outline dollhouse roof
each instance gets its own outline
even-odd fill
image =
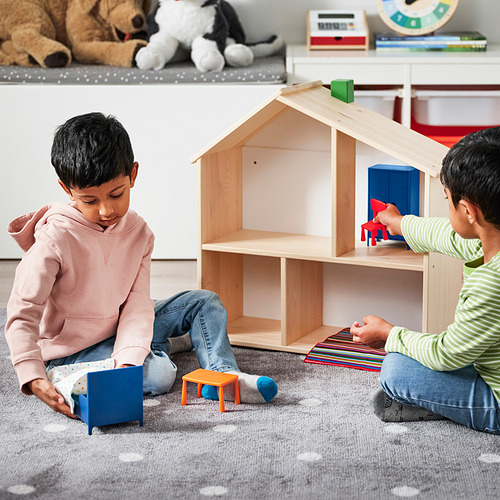
[[[283,88],[268,99],[192,158],[192,164],[203,156],[241,146],[289,109],[294,109],[334,129],[416,168],[436,178],[439,174],[442,160],[447,153],[448,148],[380,114],[355,103],[346,103],[331,96],[330,90],[324,87],[321,81],[317,81]]]

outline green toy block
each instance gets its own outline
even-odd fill
[[[351,79],[337,79],[331,81],[331,95],[336,98],[342,100],[343,102],[350,103],[354,101],[354,81]]]

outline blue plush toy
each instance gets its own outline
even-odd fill
[[[136,58],[137,66],[142,69],[162,69],[174,56],[179,47],[190,51],[192,61],[201,72],[222,70],[225,64],[237,67],[250,65],[255,57],[270,56],[282,47],[283,42],[278,36],[271,36],[267,41],[254,44],[245,44],[245,33],[234,9],[226,0],[160,0],[155,17],[159,30],[152,35],[147,46],[138,51]]]

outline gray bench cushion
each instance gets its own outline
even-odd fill
[[[118,85],[166,84],[205,83],[211,84],[216,83],[271,84],[286,83],[285,59],[283,54],[269,57],[255,59],[251,66],[240,68],[225,67],[221,72],[200,73],[191,61],[185,61],[173,63],[158,71],[148,70],[141,70],[137,68],[124,68],[112,66],[84,65],[73,63],[67,68],[44,69],[15,66],[0,66],[0,83],[15,84],[49,84]]]

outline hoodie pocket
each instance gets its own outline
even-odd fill
[[[118,315],[107,318],[66,318],[60,333],[51,339],[41,339],[40,344],[44,359],[53,359],[73,354],[98,343],[116,334],[118,322]]]

